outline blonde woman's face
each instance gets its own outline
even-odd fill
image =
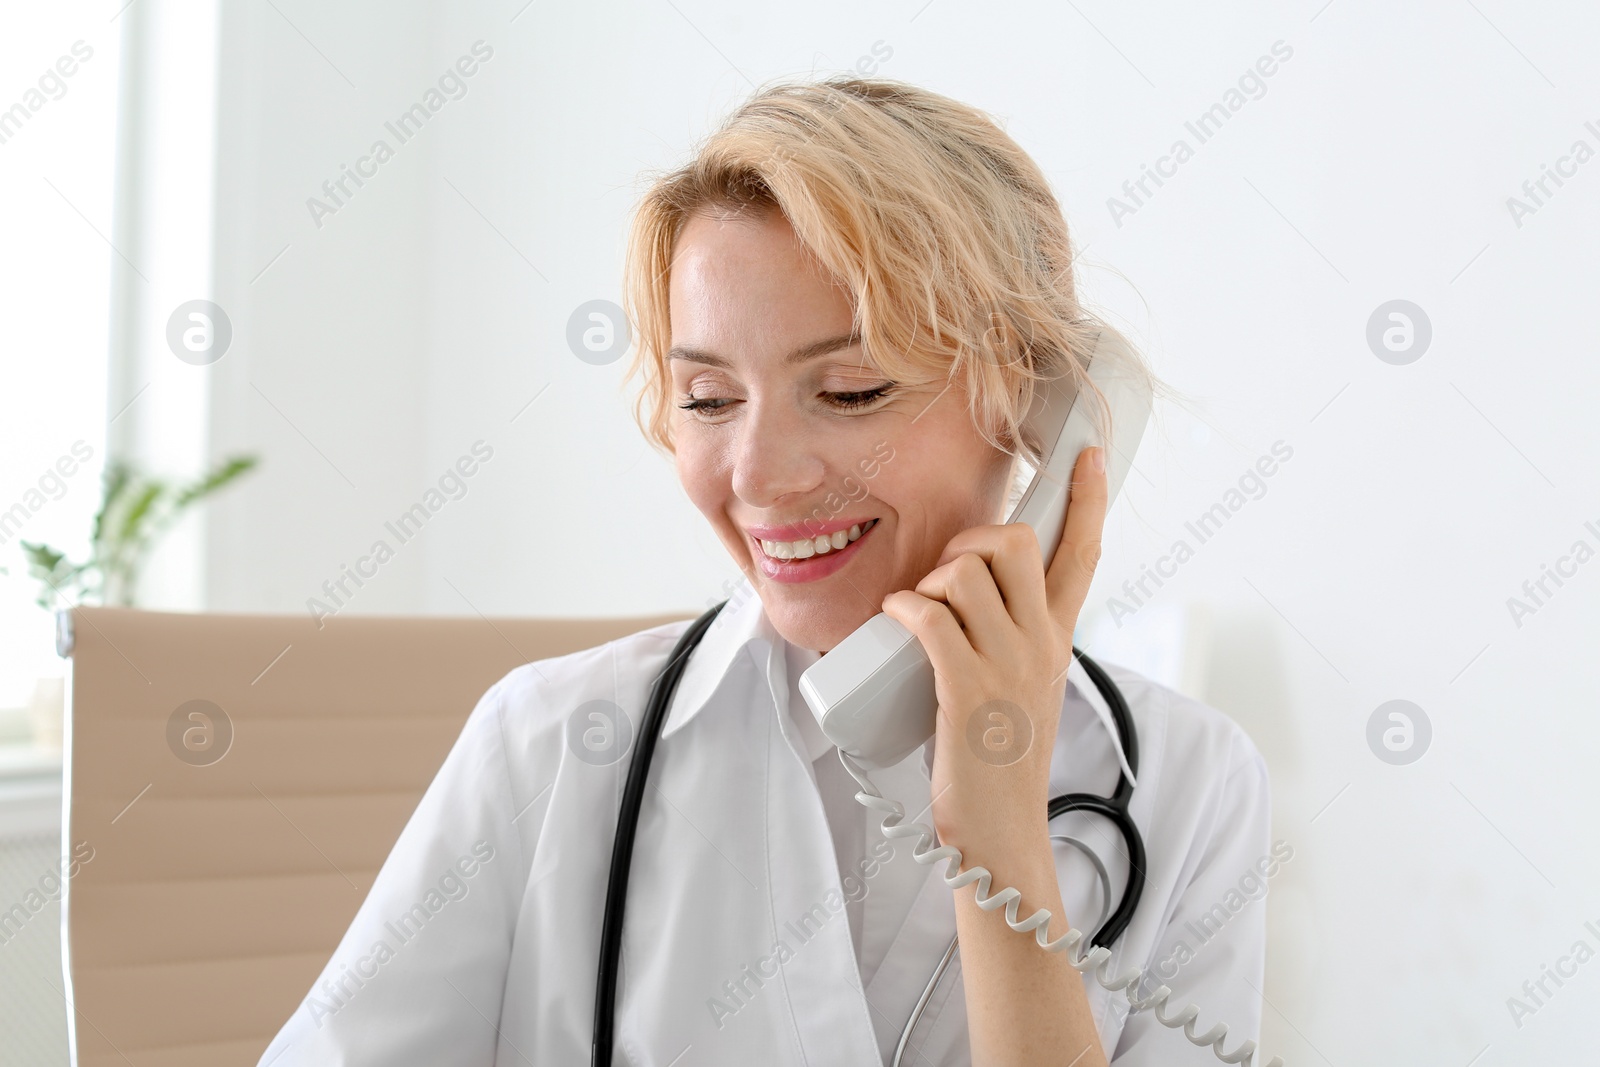
[[[851,307],[846,290],[832,283],[778,212],[724,219],[696,216],[685,225],[675,249],[670,284],[671,378],[677,470],[684,489],[754,585],[777,632],[798,646],[825,652],[878,611],[887,593],[914,587],[936,565],[947,542],[964,528],[1000,522],[1012,457],[983,441],[966,410],[963,391],[944,382],[892,382],[866,361],[861,344],[851,336]],[[801,539],[810,541],[789,559],[781,558]]]

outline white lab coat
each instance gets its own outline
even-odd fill
[[[615,1063],[643,1067],[885,1064],[955,929],[952,891],[941,881],[945,863],[915,864],[904,841],[891,848],[871,823],[863,862],[842,875],[802,735],[791,715],[785,644],[746,581],[738,587],[688,663],[655,752],[633,859],[616,1008]],[[639,727],[651,684],[688,622],[678,622],[514,669],[483,694],[320,978],[260,1059],[274,1067],[587,1065],[590,1059],[598,946],[616,817],[630,759],[581,759],[586,701],[611,700]],[[1130,811],[1147,844],[1148,881],[1133,921],[1114,947],[1114,970],[1157,965],[1177,1004],[1199,1004],[1198,1030],[1226,1021],[1229,1051],[1258,1034],[1264,953],[1264,903],[1255,887],[1276,870],[1269,839],[1269,784],[1264,762],[1245,732],[1217,711],[1114,665],[1104,665],[1127,699],[1140,740],[1140,766]],[[1073,664],[1052,764],[1052,792],[1112,792],[1121,759],[1108,711],[1079,664]],[[1216,1058],[1089,978],[1084,983],[1103,1048],[1116,1067],[1216,1063]],[[970,1064],[959,949],[912,1035],[907,1065]],[[1088,935],[1102,906],[1098,876],[1076,848],[1056,842],[1059,881],[1066,915]],[[872,779],[925,823],[932,743]],[[1093,844],[1119,893],[1128,873],[1119,835],[1091,816],[1066,815],[1051,825]],[[842,886],[861,903],[881,961],[863,991]]]

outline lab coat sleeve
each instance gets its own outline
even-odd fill
[[[1144,966],[1147,975],[1136,988],[1141,999],[1165,984],[1173,991],[1161,1012],[1170,1019],[1192,1003],[1200,1010],[1192,1025],[1199,1036],[1220,1022],[1229,1028],[1222,1050],[1231,1054],[1247,1039],[1259,1042],[1266,935],[1266,895],[1270,878],[1293,853],[1286,843],[1270,841],[1270,788],[1266,764],[1242,729],[1234,726],[1225,778],[1199,859],[1148,960],[1119,965],[1119,973],[1131,966]],[[1149,1008],[1128,1015],[1111,1062],[1118,1067],[1160,1067],[1221,1063],[1211,1047],[1192,1044],[1180,1028],[1166,1027]],[[1269,1058],[1258,1051],[1252,1062],[1262,1065]]]
[[[491,1067],[496,1060],[498,1024],[514,926],[526,869],[512,816],[510,778],[502,728],[502,697],[510,675],[490,687],[477,705],[382,866],[350,926],[308,994],[262,1055],[261,1067],[348,1067],[451,1064],[455,1067]]]

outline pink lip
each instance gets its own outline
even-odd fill
[[[851,526],[859,524],[864,525],[876,516],[861,517],[827,521],[809,520],[794,524],[782,525],[749,525],[744,528],[752,537],[762,540],[786,541],[812,538],[842,530],[848,531]]]
[[[848,563],[862,543],[866,541],[877,528],[877,523],[841,549],[837,549],[802,560],[779,561],[769,558],[759,544],[759,539],[752,539],[753,557],[765,577],[779,583],[789,584],[815,581],[832,574]],[[787,537],[765,537],[769,540],[795,540],[808,535],[802,527],[798,534]],[[853,521],[840,527],[837,523],[823,524],[831,527],[826,533],[840,528],[848,530]],[[786,529],[776,527],[768,529]]]

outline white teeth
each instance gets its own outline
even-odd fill
[[[875,518],[864,525],[855,523],[847,531],[841,530],[828,534],[788,541],[761,540],[760,543],[765,554],[771,558],[780,560],[803,559],[841,549],[856,540],[877,522]]]

